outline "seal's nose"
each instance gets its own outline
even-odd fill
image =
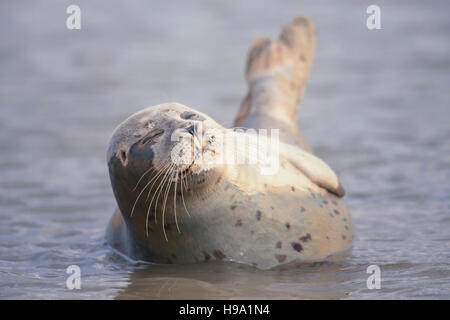
[[[186,128],[186,131],[192,135],[195,136],[197,131],[196,125],[194,124]]]
[[[203,142],[202,144],[203,138],[203,132],[202,123],[195,120],[192,124],[185,128],[186,132],[188,132],[193,138],[193,142],[196,147],[202,150],[203,148]]]
[[[187,127],[186,130],[188,133],[195,137],[196,136],[201,136],[202,134],[202,123],[200,122],[194,122],[194,123]]]

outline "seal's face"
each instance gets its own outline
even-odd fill
[[[183,105],[175,103],[169,103],[147,108],[133,115],[118,126],[111,139],[107,154],[109,170],[112,185],[119,207],[124,214],[128,213],[132,215],[138,198],[152,199],[154,195],[163,193],[163,197],[154,198],[155,204],[163,199],[170,181],[183,183],[184,192],[203,192],[219,180],[223,170],[223,166],[213,160],[221,155],[221,149],[216,137],[226,130],[208,116]],[[171,191],[169,186],[167,192]]]

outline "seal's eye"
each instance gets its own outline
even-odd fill
[[[205,118],[195,113],[187,111],[186,111],[181,114],[180,115],[181,118],[186,120],[190,120],[203,121],[205,120]]]
[[[164,130],[162,129],[155,129],[151,131],[141,140],[141,144],[146,144],[150,142],[153,144],[157,142],[157,138],[161,136],[164,132]]]

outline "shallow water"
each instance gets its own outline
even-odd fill
[[[16,299],[211,298],[316,298],[384,299],[450,298],[450,124],[450,41],[449,1],[377,1],[382,11],[382,30],[369,31],[365,24],[367,6],[373,2],[359,1],[288,1],[282,6],[276,1],[238,1],[215,4],[205,0],[188,7],[182,3],[150,3],[139,1],[76,1],[82,11],[82,30],[69,32],[65,26],[67,1],[44,1],[22,2],[10,0],[0,2],[0,298]],[[213,263],[185,266],[162,266],[131,263],[108,248],[104,242],[105,227],[115,207],[115,201],[110,188],[105,157],[107,142],[115,126],[129,115],[144,107],[170,101],[178,101],[206,113],[226,125],[230,125],[246,90],[243,74],[246,53],[251,41],[260,36],[277,34],[279,28],[298,14],[311,16],[318,29],[318,50],[299,120],[316,153],[336,170],[347,192],[346,198],[354,219],[357,236],[351,254],[341,263],[330,262],[282,267],[266,271],[228,263]],[[79,264],[82,274],[82,290],[66,289],[66,267]],[[368,290],[366,268],[373,263],[381,268],[381,290]]]

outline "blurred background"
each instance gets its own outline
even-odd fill
[[[23,1],[3,0],[0,4],[0,299],[219,298],[288,298],[413,299],[449,298],[450,260],[450,41],[450,3],[446,1],[324,1],[197,1],[188,3],[184,1]],[[308,15],[316,25],[318,37],[317,54],[298,119],[315,152],[337,172],[347,192],[346,198],[354,219],[356,235],[353,251],[344,263],[328,262],[279,268],[262,271],[238,265],[213,263],[180,267],[134,264],[109,249],[104,243],[104,231],[115,206],[106,165],[106,147],[114,128],[129,115],[145,107],[166,102],[177,101],[206,113],[225,126],[230,126],[247,89],[243,78],[247,51],[253,40],[262,36],[274,36],[297,15]],[[79,264],[82,274],[82,290],[66,289],[66,267]],[[68,30],[66,9],[71,3],[81,7],[81,30]],[[366,9],[372,3],[381,7],[381,30],[368,30]],[[381,290],[368,290],[366,268],[373,264],[381,266]]]

